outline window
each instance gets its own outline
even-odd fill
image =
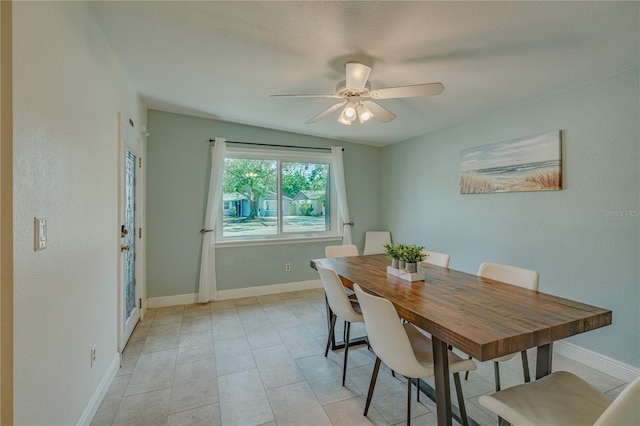
[[[217,240],[222,242],[245,241],[264,241],[332,237],[338,236],[338,227],[335,219],[338,215],[333,206],[338,203],[333,202],[334,193],[330,180],[331,153],[327,153],[231,148],[227,148],[224,167],[223,190],[223,213],[217,227],[218,236]]]

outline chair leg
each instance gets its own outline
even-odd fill
[[[469,371],[466,371],[465,374],[464,379],[467,380],[469,375]],[[470,356],[468,356],[468,359],[470,360],[473,358]]]
[[[327,357],[330,346],[331,341],[334,331],[337,316],[335,315],[337,314],[332,313],[331,321],[330,324],[330,328],[326,347],[324,356]]]
[[[344,358],[343,369],[342,386],[345,386],[346,372],[347,368],[348,352],[349,348],[350,328],[351,323],[349,322],[345,322],[346,333],[345,342],[345,347]]]
[[[375,365],[373,370],[370,384],[364,411],[363,416],[367,416],[368,411],[372,397],[380,365],[381,361],[379,357],[376,357]]]
[[[524,379],[525,383],[531,382],[530,381],[530,375],[528,362],[527,351],[525,350],[521,352],[522,362],[523,367]]]
[[[416,381],[416,388],[417,398],[417,402],[420,402],[420,395],[419,378],[417,378]]]
[[[407,426],[411,425],[410,424],[411,414],[411,392],[412,380],[411,378],[407,378],[407,390],[408,394],[407,399]]]
[[[461,386],[460,375],[459,373],[453,373],[455,385],[459,408],[461,421],[463,426],[469,426],[466,410],[465,404],[464,397]]]

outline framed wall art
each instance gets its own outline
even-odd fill
[[[562,190],[562,170],[561,129],[543,134],[461,150],[460,155],[460,194],[469,194],[503,192]]]

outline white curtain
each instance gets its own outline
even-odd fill
[[[342,147],[332,147],[332,174],[336,189],[338,201],[338,207],[343,224],[343,245],[352,244],[352,240],[351,229],[352,223],[350,219],[348,206],[344,175],[343,156],[343,151]]]
[[[202,245],[202,253],[199,284],[199,302],[206,303],[215,299],[217,290],[215,268],[215,235],[214,228],[218,215],[221,210],[224,163],[226,139],[216,137],[214,146],[211,147],[211,169],[206,213],[204,227],[201,233],[203,234]]]

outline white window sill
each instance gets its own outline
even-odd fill
[[[305,237],[273,239],[263,239],[244,240],[224,241],[216,242],[215,247],[217,248],[236,247],[251,246],[274,245],[310,243],[333,241],[340,241],[344,238],[342,236],[332,235],[334,236],[311,237],[307,236]]]

